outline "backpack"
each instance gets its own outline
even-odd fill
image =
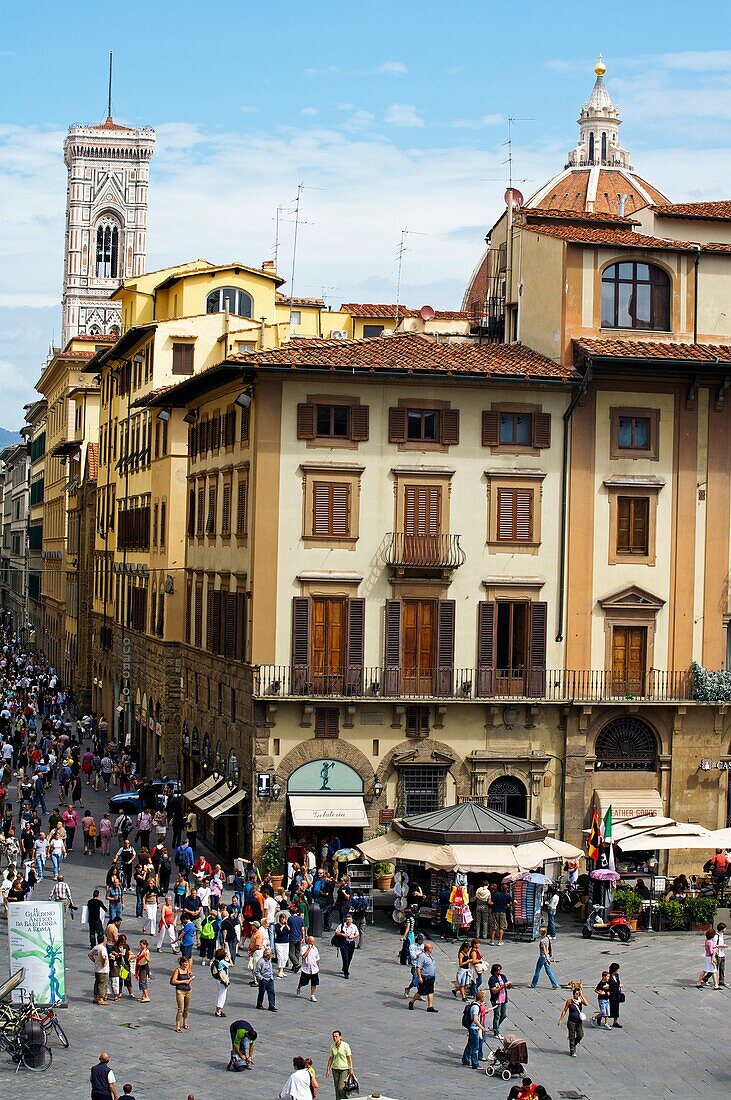
[[[213,924],[210,917],[206,917],[200,929],[199,936],[204,939],[215,939],[215,932]]]
[[[462,1017],[462,1025],[465,1029],[469,1029],[472,1023],[473,1016],[471,1011],[477,1002],[471,1001],[468,1002],[463,1010]]]

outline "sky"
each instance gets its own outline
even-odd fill
[[[113,114],[117,122],[155,127],[157,140],[150,181],[148,270],[200,257],[258,265],[275,254],[277,208],[281,208],[278,269],[289,280],[292,268],[293,204],[302,183],[295,294],[322,295],[335,307],[342,301],[395,301],[399,247],[403,240],[401,302],[457,309],[489,227],[503,210],[511,116],[513,179],[526,197],[562,168],[579,135],[575,120],[593,85],[596,54],[604,54],[607,86],[623,117],[622,140],[638,172],[676,201],[731,197],[731,55],[729,2],[646,0],[620,19],[611,15],[611,4],[577,7],[575,0],[505,0],[499,5],[476,0],[333,3],[328,0],[204,3],[193,0],[39,0],[24,6],[4,1],[0,10],[0,425],[17,429],[52,340],[59,340],[66,179],[61,146],[69,124],[101,122],[106,113],[108,51],[114,50]]]

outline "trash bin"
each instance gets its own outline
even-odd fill
[[[323,913],[318,903],[314,902],[309,905],[309,933],[318,939],[323,935],[324,925]]]

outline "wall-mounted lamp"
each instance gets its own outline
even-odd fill
[[[171,415],[171,410],[167,408],[162,408],[157,413],[157,419],[161,421],[165,422],[169,420]]]
[[[174,580],[172,575],[167,575],[165,582],[165,593],[169,595],[174,594]]]
[[[190,409],[183,418],[184,422],[190,425],[194,425],[198,419],[198,409]]]
[[[271,789],[271,795],[272,799],[277,800],[280,796],[282,791],[282,787],[280,783],[275,776]]]
[[[383,792],[384,786],[377,778],[373,785],[373,792],[375,797],[379,798]]]
[[[98,386],[101,382],[101,374],[97,374],[92,378],[92,382]]]
[[[253,399],[253,391],[251,387],[248,387],[238,395],[234,400],[234,404],[244,409],[248,408],[251,404]]]
[[[137,352],[133,357],[133,362],[138,365],[144,361],[144,354],[141,352]]]

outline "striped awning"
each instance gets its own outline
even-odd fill
[[[209,816],[215,820],[229,811],[240,803],[245,798],[248,793],[246,789],[241,789],[228,794],[228,796],[216,806],[209,811]]]
[[[209,792],[220,782],[220,777],[216,775],[210,775],[195,787],[184,794],[185,798],[191,801],[195,801]]]

